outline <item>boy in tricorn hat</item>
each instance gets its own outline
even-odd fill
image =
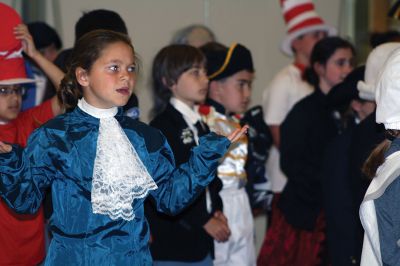
[[[3,20],[0,26],[0,34],[1,38],[0,47],[0,141],[25,146],[30,133],[42,124],[62,111],[60,105],[55,97],[37,107],[21,113],[21,104],[23,95],[25,91],[23,85],[35,81],[26,77],[22,50],[30,56],[38,65],[44,69],[54,83],[58,86],[64,74],[40,54],[35,47],[26,26],[21,24],[21,18],[12,8],[0,2],[0,16]],[[20,215],[10,210],[2,199],[0,202],[0,265],[38,265],[44,258],[44,227],[43,212],[39,211],[37,215]]]
[[[251,88],[254,77],[254,69],[250,51],[241,44],[232,44],[229,48],[219,43],[212,42],[200,47],[207,59],[207,72],[209,80],[209,92],[207,104],[199,109],[203,119],[212,131],[226,134],[240,127],[240,121],[236,115],[245,113],[250,102]],[[218,167],[217,174],[222,181],[223,187],[220,193],[223,203],[223,212],[227,218],[231,233],[229,240],[223,243],[215,242],[215,256],[214,265],[255,265],[254,230],[254,224],[248,196],[245,189],[246,181],[246,171],[245,166],[248,153],[248,137],[242,137],[236,144],[230,148]]]

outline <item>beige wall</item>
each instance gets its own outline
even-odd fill
[[[239,42],[247,46],[252,52],[256,70],[256,78],[253,89],[253,105],[260,104],[263,90],[276,72],[291,60],[278,50],[280,43],[285,34],[285,26],[282,18],[278,0],[111,0],[70,0],[66,1],[56,0],[46,0],[50,1],[57,1],[62,11],[60,17],[53,17],[52,12],[48,12],[48,23],[59,21],[58,29],[66,47],[72,46],[74,39],[74,24],[84,11],[101,8],[110,9],[119,13],[126,22],[136,50],[142,59],[143,69],[141,79],[137,86],[137,92],[142,112],[142,120],[148,122],[148,112],[152,105],[148,79],[148,75],[152,60],[156,52],[168,43],[174,31],[183,26],[194,23],[205,23],[215,32],[220,42],[228,45],[232,42]],[[337,26],[339,17],[340,0],[314,0],[318,12],[330,25]],[[257,250],[263,241],[265,225],[265,217],[261,217],[256,220],[256,238]],[[10,5],[25,0],[0,0]]]
[[[148,75],[153,57],[157,51],[168,43],[175,30],[192,23],[203,23],[209,26],[216,34],[219,41],[227,45],[233,42],[240,42],[249,48],[252,52],[256,70],[256,78],[253,89],[252,105],[261,104],[262,92],[275,73],[291,60],[282,54],[278,47],[285,34],[285,27],[279,5],[279,0],[111,0],[70,0],[66,1],[56,0],[36,0],[47,2],[47,22],[57,28],[64,42],[64,47],[72,47],[74,40],[74,24],[84,11],[101,8],[114,10],[120,14],[125,21],[137,52],[142,60],[142,74],[137,86],[137,92],[142,113],[142,120],[148,122],[148,112],[152,106]],[[341,0],[314,0],[317,11],[329,24],[337,27]],[[18,8],[23,0],[0,0],[0,1]],[[52,12],[52,7],[60,7],[60,12]]]
[[[148,113],[152,105],[149,83],[149,73],[152,60],[157,51],[167,44],[175,30],[183,26],[194,23],[205,23],[215,32],[219,41],[227,45],[233,42],[239,42],[247,46],[252,52],[256,70],[256,78],[253,89],[253,105],[260,104],[263,90],[276,72],[291,60],[281,53],[278,47],[285,34],[285,27],[281,13],[278,0],[132,0],[128,1],[118,0],[69,0],[60,2],[62,13],[61,22],[62,30],[61,34],[67,47],[73,44],[74,23],[80,16],[82,11],[100,8],[111,9],[118,12],[124,18],[136,49],[142,59],[143,67],[141,79],[137,86],[137,90],[142,114],[141,119],[147,122],[149,118]],[[336,26],[339,18],[340,0],[315,0],[316,10],[330,24]],[[263,240],[266,225],[265,215],[255,220],[256,230],[255,234],[257,251],[259,249]]]
[[[66,47],[72,46],[74,39],[74,24],[84,11],[100,8],[110,9],[120,13],[126,23],[136,49],[142,59],[143,67],[142,76],[137,88],[143,120],[148,121],[148,111],[151,107],[151,97],[148,79],[148,75],[152,60],[156,52],[162,47],[168,43],[174,31],[183,26],[193,23],[206,23],[216,34],[219,41],[227,45],[233,42],[239,42],[247,46],[252,52],[256,70],[256,78],[253,91],[253,104],[260,104],[262,92],[266,85],[280,68],[291,60],[278,51],[278,47],[285,33],[285,27],[281,13],[278,0],[112,0],[73,0],[63,1],[59,0],[61,11],[61,27],[60,32]],[[316,10],[330,24],[336,26],[338,21],[340,0],[315,0]],[[49,22],[53,18],[49,17]]]

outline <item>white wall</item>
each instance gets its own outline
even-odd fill
[[[285,34],[285,27],[281,13],[278,0],[128,0],[73,0],[63,1],[59,0],[59,4],[62,11],[61,16],[61,26],[60,33],[64,41],[65,47],[72,46],[74,39],[74,24],[84,11],[101,8],[110,9],[119,13],[126,22],[136,50],[142,58],[143,66],[142,76],[137,88],[143,120],[148,121],[147,115],[152,103],[148,79],[148,75],[152,60],[156,52],[170,41],[171,36],[176,29],[192,23],[206,23],[216,34],[219,41],[227,45],[233,42],[240,42],[249,48],[252,52],[256,70],[256,78],[253,91],[253,104],[260,104],[263,89],[277,71],[291,60],[277,50],[280,43]],[[316,10],[330,24],[336,26],[338,21],[340,0],[315,0]]]

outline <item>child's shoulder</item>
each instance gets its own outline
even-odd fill
[[[70,127],[75,128],[81,126],[84,124],[88,127],[90,123],[85,123],[80,119],[77,119],[75,114],[72,112],[68,112],[63,114],[62,114],[55,117],[49,120],[40,127],[40,129],[45,131],[60,132],[66,132],[70,130],[72,128]]]
[[[318,102],[319,95],[315,92],[312,93],[306,96],[300,100],[294,105],[292,109],[300,110],[305,111],[311,111],[318,108],[316,102]]]
[[[65,130],[67,123],[69,115],[70,114],[66,113],[57,116],[49,120],[41,126],[43,127],[41,128],[52,129],[56,129]]]
[[[130,129],[134,130],[140,134],[156,134],[156,130],[150,126],[143,122],[138,120],[133,119],[129,117],[123,116],[120,120],[121,125],[126,129]]]
[[[168,126],[166,125],[171,125],[173,122],[177,120],[177,116],[183,117],[180,115],[178,111],[174,110],[176,112],[172,114],[171,111],[172,110],[165,110],[159,114],[150,122],[150,126],[158,128]]]

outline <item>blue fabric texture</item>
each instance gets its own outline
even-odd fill
[[[73,112],[59,116],[50,121],[32,134],[25,150],[14,145],[12,153],[0,154],[0,194],[11,208],[20,213],[33,213],[37,211],[43,199],[45,189],[51,185],[54,211],[50,221],[50,225],[53,237],[44,265],[151,265],[152,261],[148,247],[149,237],[149,228],[144,214],[143,205],[145,198],[133,201],[135,216],[133,221],[113,220],[105,215],[93,214],[91,204],[91,184],[98,132],[99,120],[76,108]],[[131,142],[148,171],[158,185],[158,189],[150,192],[156,203],[159,211],[172,215],[181,212],[203,190],[214,177],[218,161],[225,153],[230,143],[227,138],[212,133],[200,138],[200,145],[192,149],[190,160],[176,168],[171,150],[165,138],[159,131],[140,122],[118,114],[116,118]]]
[[[382,261],[383,265],[400,265],[400,249],[399,245],[400,241],[400,213],[398,210],[398,203],[400,187],[400,179],[398,176],[386,189],[382,196],[374,200],[378,225],[379,236]],[[396,138],[392,143],[390,147],[386,153],[386,157],[400,150],[400,139]]]

